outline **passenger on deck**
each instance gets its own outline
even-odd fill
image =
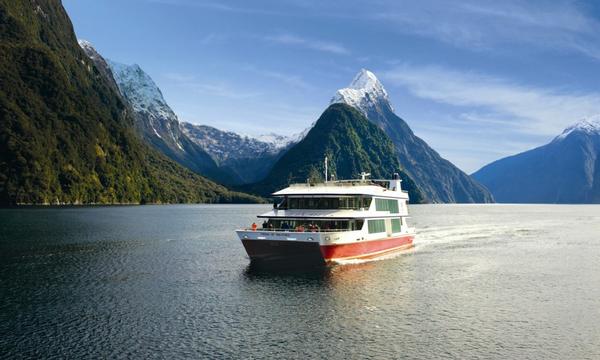
[[[257,225],[254,221],[251,226],[252,231],[256,231],[257,229]]]
[[[262,225],[262,229],[267,229],[268,225],[268,224],[267,220],[265,220]]]

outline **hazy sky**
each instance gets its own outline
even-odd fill
[[[181,120],[249,134],[273,132],[287,134],[299,132],[311,124],[327,106],[336,89],[346,86],[362,67],[373,70],[386,87],[398,115],[404,118],[414,131],[442,155],[469,173],[489,162],[548,142],[564,128],[584,117],[600,112],[600,6],[591,1],[429,1],[309,1],[303,0],[243,1],[161,0],[63,0],[79,38],[91,41],[103,56],[119,62],[139,64],[154,79]]]

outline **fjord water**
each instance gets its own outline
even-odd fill
[[[167,358],[504,358],[600,358],[600,206],[506,205],[412,205],[412,222],[418,229],[415,249],[380,261],[336,265],[321,271],[300,273],[276,273],[253,270],[232,230],[252,223],[255,215],[269,209],[262,205],[202,205],[0,210],[0,356],[54,358],[106,357]]]

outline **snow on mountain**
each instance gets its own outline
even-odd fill
[[[104,78],[108,81],[110,86],[114,90],[118,93],[120,93],[118,86],[115,81],[112,71],[109,65],[105,59],[100,55],[94,47],[88,40],[78,39],[78,43],[84,52],[88,57],[96,66],[98,70]],[[91,71],[91,67],[87,68]]]
[[[292,138],[272,133],[258,136],[241,135],[234,132],[220,130],[211,126],[191,124],[184,122],[180,124],[182,131],[193,141],[199,145],[213,157],[218,162],[223,162],[230,159],[255,158],[267,155],[274,155],[291,144]]]
[[[139,65],[127,65],[108,60],[112,73],[122,95],[126,98],[137,113],[143,116],[151,129],[154,135],[166,141],[172,142],[182,151],[184,151],[180,141],[179,122],[176,115],[166,102],[160,90],[151,77],[141,69]]]
[[[80,46],[88,56],[90,59],[95,60],[101,59],[104,60],[97,52],[91,42],[88,41],[83,39],[78,39],[78,43]]]
[[[374,74],[370,71],[362,68],[354,78],[349,87],[337,90],[337,91],[330,103],[344,103],[354,107],[360,111],[366,116],[371,108],[377,106],[377,103],[384,102],[390,107],[391,111],[394,111],[390,104],[388,95],[384,87]]]
[[[294,141],[294,137],[290,137],[277,134],[273,133],[267,133],[269,134],[264,134],[256,136],[247,136],[247,137],[256,139],[257,141],[266,143],[271,145],[273,148],[278,149],[284,148],[290,145]]]
[[[444,159],[422,139],[416,136],[405,121],[396,115],[385,89],[381,83],[371,71],[362,68],[352,81],[349,87],[338,90],[330,103],[343,103],[351,106],[358,110],[370,121],[382,129],[395,145],[397,154],[404,171],[412,178],[423,193],[429,202],[447,203],[490,202],[494,199],[486,189],[448,161]]]
[[[289,141],[288,145],[290,146],[293,144],[299,143],[301,141],[305,138],[309,131],[313,128],[316,123],[316,121],[315,121],[308,127],[302,131],[296,134],[289,136]]]
[[[138,64],[127,65],[108,60],[110,66],[121,91],[129,100],[136,111],[150,111],[155,112],[157,116],[161,116],[167,118],[177,117],[164,99],[162,93],[151,77],[140,68]]]
[[[357,109],[367,117],[375,110],[380,108],[382,104],[393,112],[393,108],[390,103],[388,95],[385,89],[373,72],[363,68],[355,76],[351,83],[348,87],[337,90],[329,104],[342,103],[347,104]],[[287,137],[285,146],[290,146],[303,140],[316,123],[316,121],[299,133]]]
[[[570,204],[585,203],[600,203],[600,114],[584,119],[567,128],[551,142],[533,149],[497,160],[483,167],[472,175],[476,179],[482,183],[491,191],[498,202],[507,203],[566,203]]]
[[[565,138],[572,133],[581,133],[589,135],[600,134],[600,114],[599,114],[585,118],[570,126],[565,129],[562,134],[561,134],[554,139],[554,141],[559,141]]]

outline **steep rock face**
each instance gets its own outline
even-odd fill
[[[482,203],[493,202],[493,197],[487,189],[448,161],[444,159],[424,141],[415,135],[406,122],[395,114],[387,93],[383,86],[372,72],[363,69],[356,76],[349,87],[337,91],[330,103],[345,103],[357,109],[372,122],[381,128],[391,139],[395,146],[400,163],[424,194],[428,201],[432,202],[453,203]]]
[[[235,175],[238,180],[237,184],[252,183],[263,179],[276,161],[290,145],[292,139],[275,134],[270,134],[257,138],[242,136],[234,132],[224,131],[205,125],[196,125],[183,122],[181,126],[183,132],[195,143],[203,148],[217,163],[222,170]]]
[[[0,128],[0,204],[101,203],[189,202],[257,201],[254,197],[232,192],[185,169],[148,147],[138,139],[133,130],[134,121],[126,106],[101,71],[84,53],[77,42],[70,21],[59,0],[0,0]]]
[[[90,42],[86,40],[80,39],[78,42],[80,46],[85,53],[92,61],[98,70],[105,79],[114,92],[121,94],[117,84],[114,79],[112,71],[109,65],[105,59],[98,53],[94,47]]]
[[[166,102],[160,90],[149,75],[142,70],[138,65],[125,65],[109,60],[108,63],[120,92],[133,109],[136,119],[136,126],[144,138],[157,149],[174,160],[196,172],[222,182],[227,182],[230,177],[219,169],[215,162],[208,153],[189,139],[181,130],[179,121],[176,115]]]
[[[507,203],[600,203],[600,116],[595,116],[581,121],[566,129],[549,144],[512,156],[498,160],[477,171],[472,176],[488,187],[498,202]]]
[[[423,196],[409,176],[401,170],[399,162],[395,155],[394,145],[382,130],[370,122],[358,111],[353,107],[343,104],[333,104],[323,113],[313,127],[300,142],[291,147],[276,163],[264,181],[245,188],[265,195],[295,182],[305,182],[308,178],[321,177],[323,172],[321,165],[326,155],[330,160],[330,174],[334,174],[337,179],[346,179],[357,178],[362,171],[370,172],[373,178],[391,178],[394,173],[399,172],[403,181],[403,188],[408,191],[413,203],[419,203],[423,201]]]

